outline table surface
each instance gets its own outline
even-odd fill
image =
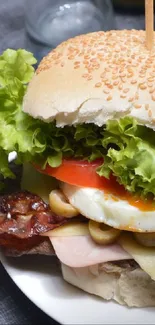
[[[59,324],[47,316],[41,311],[31,302],[25,296],[16,286],[7,274],[2,265],[0,263],[0,324],[25,324],[48,324]],[[24,0],[0,0],[0,40],[1,38],[0,47],[0,53],[8,47],[13,48],[27,48],[27,41],[25,33],[24,24]],[[144,29],[144,18],[143,14],[135,13],[119,12],[115,12],[116,24],[116,29],[129,29],[133,28],[138,29]]]

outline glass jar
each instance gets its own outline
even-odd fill
[[[30,37],[29,42],[31,41],[31,48],[34,44],[35,51],[38,57],[38,53],[41,57],[52,48],[56,47],[58,44],[67,39],[73,37],[77,35],[100,30],[107,30],[115,28],[112,4],[110,0],[39,0],[35,1],[31,0],[25,0],[25,15],[26,29],[29,36]]]

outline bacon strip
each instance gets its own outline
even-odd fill
[[[7,195],[0,197],[0,245],[10,247],[14,246],[22,249],[26,247],[33,247],[37,243],[42,241],[41,237],[37,235],[53,229],[65,223],[68,220],[63,217],[58,216],[52,213],[49,206],[38,196],[26,191],[15,193]]]

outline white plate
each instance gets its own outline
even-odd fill
[[[63,281],[60,270],[55,258],[37,256],[31,257],[27,256],[19,258],[7,258],[2,255],[0,255],[1,260],[6,270],[17,285],[25,294],[33,302],[48,315],[63,324],[155,324],[155,308],[135,309],[137,308],[130,309],[111,302],[105,302],[99,298],[87,294],[77,289]]]

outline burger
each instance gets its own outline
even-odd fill
[[[62,274],[66,281],[88,292],[109,300],[113,299],[119,303],[138,307],[155,306],[155,102],[155,51],[149,52],[146,47],[145,31],[124,30],[120,31],[98,32],[79,36],[62,43],[42,60],[35,72],[33,66],[36,62],[32,54],[24,50],[6,50],[0,58],[0,151],[0,170],[5,179],[16,177],[8,164],[8,153],[16,151],[15,164],[23,166],[21,190],[0,196],[0,244],[7,255],[21,255],[27,253],[56,254],[61,264]]]

